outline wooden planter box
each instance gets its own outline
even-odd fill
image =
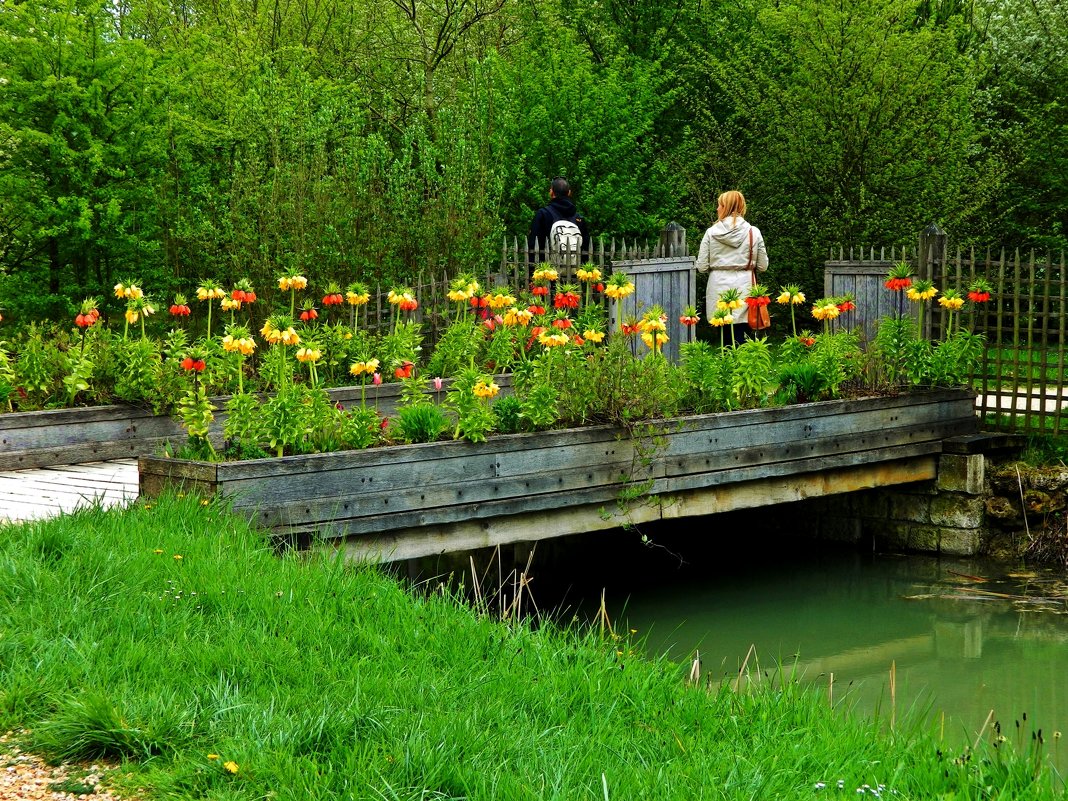
[[[186,437],[184,429],[174,418],[134,406],[113,405],[105,406],[0,414],[0,470],[30,469],[59,464],[76,464],[112,459],[133,458],[158,453],[166,442],[182,443]],[[376,406],[383,415],[393,414],[400,396],[401,384],[389,383],[376,386],[369,384],[366,388],[367,406]],[[326,390],[333,402],[349,408],[360,403],[361,389],[358,385]],[[211,400],[217,408],[211,436],[217,446],[222,443],[222,425],[225,418],[224,407],[229,397],[216,397]],[[503,376],[495,378],[505,392],[510,388],[510,377]]]
[[[977,430],[973,393],[963,390],[934,390],[901,395],[674,418],[636,427],[637,437],[610,426],[497,436],[482,444],[454,441],[237,462],[201,462],[144,456],[139,461],[141,496],[153,497],[170,488],[228,497],[234,508],[262,526],[299,539],[313,535],[347,539],[346,546],[365,559],[398,559],[617,526],[622,522],[709,513],[850,490],[932,478],[944,438]],[[621,489],[640,484],[642,497],[637,503],[619,504]]]

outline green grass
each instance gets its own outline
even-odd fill
[[[91,510],[54,521],[0,529],[0,727],[30,729],[28,745],[56,758],[111,757],[127,760],[129,786],[163,798],[260,799],[706,799],[857,798],[859,787],[885,785],[882,798],[1058,798],[1059,781],[1037,767],[1042,753],[981,746],[975,755],[944,754],[916,718],[889,733],[886,719],[862,720],[827,708],[825,696],[789,681],[763,681],[747,692],[686,688],[684,666],[643,658],[636,644],[578,632],[494,621],[440,592],[417,597],[377,570],[348,568],[336,560],[277,557],[257,534],[219,508],[172,497],[124,512]]]

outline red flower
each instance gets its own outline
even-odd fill
[[[566,330],[572,328],[572,321],[568,318],[561,318],[553,321],[552,326],[562,330]]]
[[[813,346],[816,340],[812,337],[801,337],[800,340],[803,344],[809,347]]]
[[[410,378],[412,373],[413,363],[409,361],[405,361],[402,366],[395,368],[394,373],[395,377],[401,379]]]
[[[191,357],[187,356],[180,363],[181,368],[188,371],[193,369],[194,360]]]
[[[839,312],[844,312],[854,310],[856,307],[854,302],[848,300],[838,305]]]
[[[333,293],[325,295],[322,299],[322,303],[324,306],[337,305],[341,305],[344,301],[344,297],[340,294]]]
[[[173,304],[169,309],[169,313],[174,316],[186,316],[190,315],[191,311],[187,305],[181,304]]]
[[[318,315],[317,311],[313,308],[311,309],[307,309],[301,312],[300,317],[300,321],[309,321],[317,319]]]
[[[576,335],[572,337],[572,341],[576,346],[580,347],[584,344],[585,340],[580,335]]]
[[[244,294],[244,303],[253,303],[256,299],[256,293],[253,291],[246,291]]]
[[[241,289],[234,289],[231,294],[232,300],[240,302],[244,302],[246,299],[246,292]]]
[[[546,286],[539,286],[537,285],[532,287],[531,291],[532,295],[537,296],[547,296],[549,293],[549,288]]]
[[[535,305],[531,304],[533,305],[528,306],[528,311],[535,315],[541,315],[545,314],[546,310],[544,306],[540,305]]]
[[[554,307],[558,309],[567,308],[578,308],[580,299],[576,293],[568,292],[559,293],[555,296],[553,301]]]
[[[597,283],[592,286],[594,291],[599,293],[604,292],[604,283]]]
[[[692,326],[697,324],[699,320],[699,316],[693,316],[683,315],[679,317],[680,323],[685,326]]]
[[[912,283],[910,278],[890,278],[885,283],[886,288],[895,291],[905,289],[911,286]]]
[[[194,361],[192,366],[194,371],[201,372],[205,369],[206,365],[204,359],[198,359]]]
[[[496,326],[496,321],[492,318],[486,318],[482,324],[487,330],[491,332],[495,330]]]
[[[975,303],[983,303],[988,302],[991,296],[990,292],[970,290],[967,295],[968,299]]]
[[[385,430],[387,427],[389,423],[389,417],[381,419],[380,428],[381,430]]]

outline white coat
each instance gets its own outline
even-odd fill
[[[741,217],[727,216],[706,230],[701,242],[696,264],[697,269],[702,272],[711,270],[706,291],[706,319],[710,319],[715,311],[718,298],[727,289],[734,288],[739,291],[740,298],[744,300],[753,282],[753,269],[760,272],[766,271],[769,263],[765,243],[761,232]],[[734,311],[734,323],[746,323],[748,306],[744,305]],[[749,233],[752,229],[752,260],[749,255]]]

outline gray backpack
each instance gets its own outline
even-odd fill
[[[582,233],[576,222],[564,218],[553,223],[550,229],[548,241],[548,250],[550,257],[568,263],[578,263],[582,244]]]

